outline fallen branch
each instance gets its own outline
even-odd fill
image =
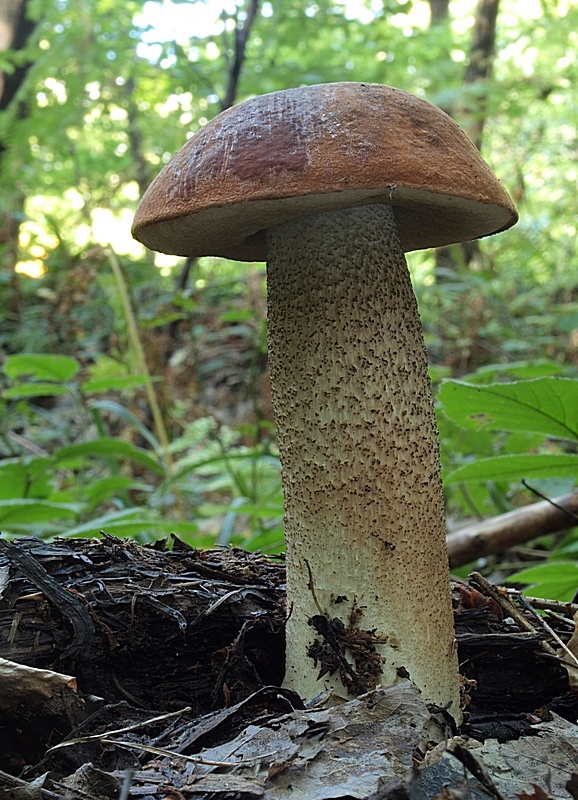
[[[544,535],[568,529],[578,525],[578,491],[570,494],[547,501],[539,502],[460,529],[449,534],[446,539],[451,567],[457,567],[482,557],[504,551],[516,545]]]

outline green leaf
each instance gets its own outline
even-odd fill
[[[0,467],[0,500],[8,500],[20,498],[37,499],[46,499],[52,494],[53,488],[52,484],[53,460],[49,458],[28,456],[2,459]]]
[[[98,480],[93,480],[89,482],[85,489],[85,494],[87,502],[92,508],[96,507],[110,497],[117,497],[121,495],[131,488],[138,486],[133,479],[127,476],[115,475]]]
[[[0,500],[8,500],[24,497],[28,486],[28,474],[25,466],[21,463],[12,463],[12,464],[0,466]]]
[[[254,320],[255,314],[253,310],[249,309],[241,309],[237,310],[233,310],[224,312],[219,315],[222,322],[242,322]]]
[[[93,412],[103,410],[114,413],[129,424],[134,426],[141,436],[158,452],[161,448],[158,442],[150,430],[130,411],[126,407],[115,401],[106,399],[91,402],[89,407]]]
[[[445,381],[440,388],[439,397],[445,414],[455,422],[466,428],[495,430],[537,432],[550,436],[578,440],[578,381],[560,378],[540,378],[535,380],[478,386],[457,381]]]
[[[280,497],[277,503],[251,503],[244,498],[244,502],[234,508],[234,512],[238,514],[249,515],[262,518],[275,519],[283,516],[283,499]]]
[[[567,562],[548,563],[542,564],[519,571],[507,577],[509,582],[523,583],[527,584],[548,581],[556,581],[562,575],[572,575],[578,586],[578,565],[573,562],[565,561]]]
[[[83,506],[79,504],[60,503],[23,498],[0,501],[0,524],[4,525],[28,523],[46,522],[56,519],[73,518],[83,511]]]
[[[522,380],[535,379],[541,377],[546,377],[550,378],[557,375],[563,375],[567,368],[560,364],[552,361],[538,361],[511,363],[505,367],[505,372],[518,380]]]
[[[43,396],[54,396],[67,394],[68,390],[65,386],[53,383],[45,383],[36,382],[27,384],[18,384],[3,391],[1,396],[5,399],[18,399],[31,398]]]
[[[550,556],[553,559],[558,559],[566,560],[568,556],[573,556],[578,555],[578,539],[566,545],[560,547],[553,551]],[[578,527],[578,520],[576,520],[576,524]]]
[[[211,474],[211,471],[207,471],[205,467],[214,465],[218,468],[213,472],[220,473],[226,471],[227,464],[240,461],[249,464],[262,462],[274,467],[279,468],[279,459],[272,456],[258,455],[243,452],[239,453],[229,452],[212,456],[195,458],[190,462],[185,457],[178,462],[173,479],[178,480],[182,478],[191,472],[197,470],[203,474]],[[181,467],[182,463],[186,465]]]
[[[446,483],[455,483],[465,481],[481,481],[520,480],[526,478],[544,478],[563,477],[578,478],[578,455],[531,454],[529,455],[506,455],[478,460],[460,467],[444,478]]]
[[[531,585],[531,593],[536,596],[565,601],[571,601],[578,590],[578,562],[556,562],[536,566],[513,574],[508,577],[508,581]]]
[[[81,536],[96,535],[106,527],[112,532],[114,528],[117,524],[126,525],[129,529],[136,517],[142,516],[143,510],[139,508],[131,508],[118,511],[114,511],[88,521],[65,531],[63,535],[70,536]]]
[[[161,464],[144,450],[125,442],[105,437],[93,441],[66,446],[58,450],[55,455],[56,461],[61,464],[66,464],[83,457],[96,458],[114,458],[127,459],[141,464],[157,474],[164,475],[165,471]]]
[[[146,511],[140,508],[131,508],[109,513],[65,531],[61,534],[67,537],[82,536],[94,536],[103,531],[121,537],[135,536],[148,530],[167,535],[171,533],[192,534],[197,531],[197,527],[194,523],[171,520],[162,520],[147,516]]]
[[[490,364],[477,368],[475,372],[464,377],[464,382],[478,385],[489,384],[496,381],[498,377],[507,375],[510,379],[523,380],[535,379],[541,377],[561,376],[568,373],[567,368],[555,361],[543,360],[525,361],[509,362],[505,364]]]
[[[140,387],[145,385],[147,381],[146,376],[134,375],[118,377],[113,376],[91,379],[82,384],[81,388],[83,392],[95,394],[113,391],[120,391]]]
[[[18,355],[11,355],[6,358],[3,368],[4,372],[10,379],[14,380],[25,376],[37,380],[61,382],[71,380],[79,370],[79,363],[74,359],[67,356],[47,354],[22,354]]]

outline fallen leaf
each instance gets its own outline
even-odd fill
[[[407,680],[392,687],[379,689],[330,709],[297,710],[276,720],[266,720],[262,725],[250,724],[234,739],[200,751],[199,756],[206,762],[219,762],[229,764],[215,775],[210,764],[198,763],[186,786],[187,793],[216,793],[219,786],[226,786],[228,791],[244,792],[243,796],[276,800],[297,797],[313,800],[327,800],[345,797],[362,799],[379,790],[384,783],[401,780],[412,770],[414,749],[419,745],[423,729],[430,716],[418,690]]]
[[[531,784],[533,791],[532,795],[525,792],[515,793],[520,800],[553,800],[552,796],[545,793],[543,789],[535,784]]]

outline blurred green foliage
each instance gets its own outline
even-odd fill
[[[148,541],[173,532],[198,545],[235,543],[272,551],[282,549],[282,500],[274,433],[263,383],[266,349],[263,268],[205,258],[193,264],[151,256],[129,238],[130,223],[141,192],[185,139],[221,110],[231,79],[236,43],[250,14],[250,0],[126,1],[121,8],[110,0],[28,0],[28,11],[39,23],[25,50],[0,53],[0,70],[31,63],[15,102],[0,114],[0,218],[19,227],[18,247],[0,243],[0,346],[3,357],[0,406],[0,528],[9,534],[92,535],[102,529]],[[343,80],[376,81],[409,90],[453,111],[460,123],[484,116],[483,154],[514,197],[521,221],[509,232],[483,241],[473,262],[465,263],[461,248],[452,248],[452,267],[444,273],[431,252],[409,254],[435,385],[451,376],[439,392],[439,421],[449,517],[458,520],[498,513],[530,500],[521,478],[550,494],[571,489],[576,479],[575,377],[578,360],[577,191],[578,4],[545,0],[501,0],[491,79],[473,84],[463,82],[469,61],[475,0],[455,0],[445,21],[431,26],[424,0],[341,1],[268,0],[258,4],[235,91],[235,99],[301,84]],[[129,334],[130,322],[109,264],[112,249],[121,262],[148,362],[148,376],[138,370]],[[576,541],[572,532],[543,546],[554,547],[543,582],[551,593],[552,574],[572,575],[562,564],[575,566]],[[151,375],[170,441],[169,453],[154,431],[145,390]],[[35,267],[40,278],[13,270]],[[560,408],[568,417],[543,412]]]
[[[5,534],[91,536],[103,531],[121,536],[135,536],[145,541],[174,533],[200,545],[215,543],[215,535],[203,536],[203,521],[219,516],[218,544],[234,542],[236,518],[243,518],[242,544],[274,550],[282,547],[282,500],[279,476],[279,459],[265,446],[244,446],[236,433],[218,425],[208,416],[183,427],[183,433],[169,445],[173,457],[169,464],[159,442],[137,416],[111,395],[131,391],[145,380],[134,375],[128,383],[122,374],[82,382],[77,380],[80,364],[72,357],[46,354],[9,355],[4,364],[4,375],[11,380],[1,397],[0,460],[0,527]],[[109,428],[114,421],[122,423],[122,436],[111,436]],[[175,514],[177,492],[180,500],[180,514]],[[26,438],[17,433],[19,426],[27,433]],[[136,436],[142,444],[129,441]]]

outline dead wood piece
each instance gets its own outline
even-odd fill
[[[537,610],[542,610],[554,612],[558,614],[563,615],[568,618],[572,618],[578,611],[578,604],[559,600],[553,600],[546,598],[539,598],[527,595],[524,595],[533,608]],[[506,593],[511,596],[518,597],[521,591],[517,589],[507,588]]]
[[[73,631],[73,640],[62,654],[63,660],[86,656],[90,649],[91,640],[94,633],[94,625],[87,608],[80,598],[63,589],[59,583],[51,577],[41,564],[28,552],[7,541],[0,539],[0,549],[4,551],[10,563],[18,567],[37,589],[41,591],[48,600],[53,603],[69,622]]]
[[[229,550],[204,552],[183,548],[171,552],[139,546],[132,542],[106,537],[102,541],[84,540],[45,542],[25,538],[0,549],[0,570],[9,567],[10,575],[0,600],[0,657],[40,668],[71,672],[83,692],[104,697],[111,703],[125,698],[142,707],[173,708],[191,704],[199,714],[210,710],[213,703],[235,702],[266,683],[281,682],[283,667],[283,573],[278,563],[261,555]],[[71,616],[81,608],[83,622],[88,616],[90,636],[83,636]],[[235,658],[223,661],[222,653],[232,646],[243,629],[243,636],[234,648]],[[74,647],[71,651],[71,627]]]
[[[0,658],[0,711],[26,704],[34,706],[50,700],[63,691],[76,689],[76,682],[75,677],[47,670],[41,670],[23,665]]]
[[[447,542],[450,564],[454,568],[488,555],[502,552],[514,546],[546,534],[569,529],[578,524],[578,491],[547,501],[539,502],[457,530],[448,535]]]
[[[479,738],[503,736],[507,738],[525,727],[512,725],[512,715],[534,714],[539,707],[551,705],[567,695],[569,688],[568,677],[552,645],[547,641],[545,632],[520,611],[507,593],[492,586],[478,573],[472,573],[469,585],[456,584],[455,597],[459,599],[455,614],[456,634],[461,675],[467,680],[475,682],[476,688],[470,695],[469,733]],[[572,703],[562,712],[566,718],[576,721],[578,713],[578,702]],[[493,726],[502,726],[503,733],[498,734]]]

